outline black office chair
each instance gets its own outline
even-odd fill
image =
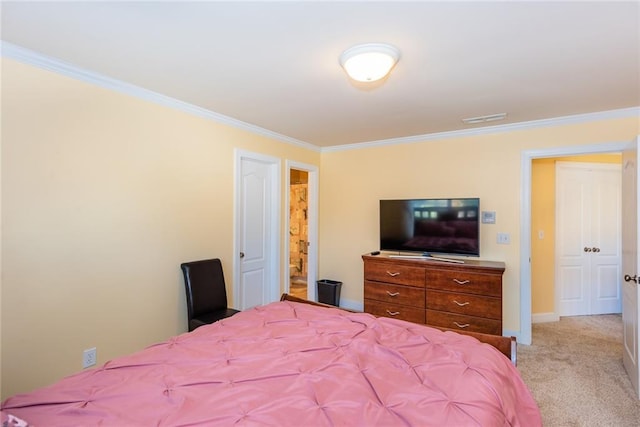
[[[182,263],[181,267],[184,277],[188,314],[188,328],[190,332],[198,327],[207,324],[229,317],[240,311],[227,307],[227,297],[224,276],[220,259],[211,259]]]

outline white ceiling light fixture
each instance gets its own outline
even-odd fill
[[[395,65],[399,59],[400,53],[398,49],[392,45],[380,43],[369,43],[353,46],[342,53],[339,59],[341,65],[352,79],[362,82],[373,82],[381,79],[386,76]]]

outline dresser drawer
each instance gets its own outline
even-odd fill
[[[431,290],[426,290],[426,308],[429,309],[454,313],[473,316],[490,318],[491,319],[501,320],[502,316],[502,304],[500,298],[485,297],[476,295],[448,292],[442,292]]]
[[[424,287],[425,281],[425,271],[423,268],[400,265],[395,265],[391,263],[379,262],[365,262],[364,276],[365,280],[398,284],[417,287]]]
[[[502,335],[502,322],[499,320],[489,319],[463,315],[450,313],[426,309],[426,323],[430,325],[453,329],[454,330],[462,330],[485,333],[495,335]]]
[[[477,294],[487,296],[501,297],[502,293],[502,279],[501,275],[488,274],[460,271],[458,270],[435,269],[431,270],[427,270],[425,283],[427,288],[432,288],[444,291],[448,291]]]
[[[421,308],[408,307],[403,305],[387,303],[365,299],[364,302],[364,311],[373,315],[398,319],[421,324],[425,324],[425,310]]]
[[[425,309],[425,292],[424,288],[420,288],[400,285],[376,282],[365,280],[364,287],[364,298],[387,303],[402,305]]]

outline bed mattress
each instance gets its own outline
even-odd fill
[[[232,317],[177,336],[133,354],[112,360],[100,367],[72,375],[50,386],[8,398],[2,405],[2,417],[14,416],[36,426],[105,425],[128,426],[242,425],[251,426],[541,426],[539,408],[516,369],[506,357],[494,348],[471,337],[398,320],[286,301],[282,301],[244,311]]]

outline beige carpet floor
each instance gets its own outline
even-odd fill
[[[622,324],[620,315],[563,317],[559,322],[534,324],[532,331],[532,346],[518,345],[518,367],[540,408],[544,426],[548,427],[601,426],[631,427],[640,425],[640,403],[635,396],[629,379],[622,364]]]

